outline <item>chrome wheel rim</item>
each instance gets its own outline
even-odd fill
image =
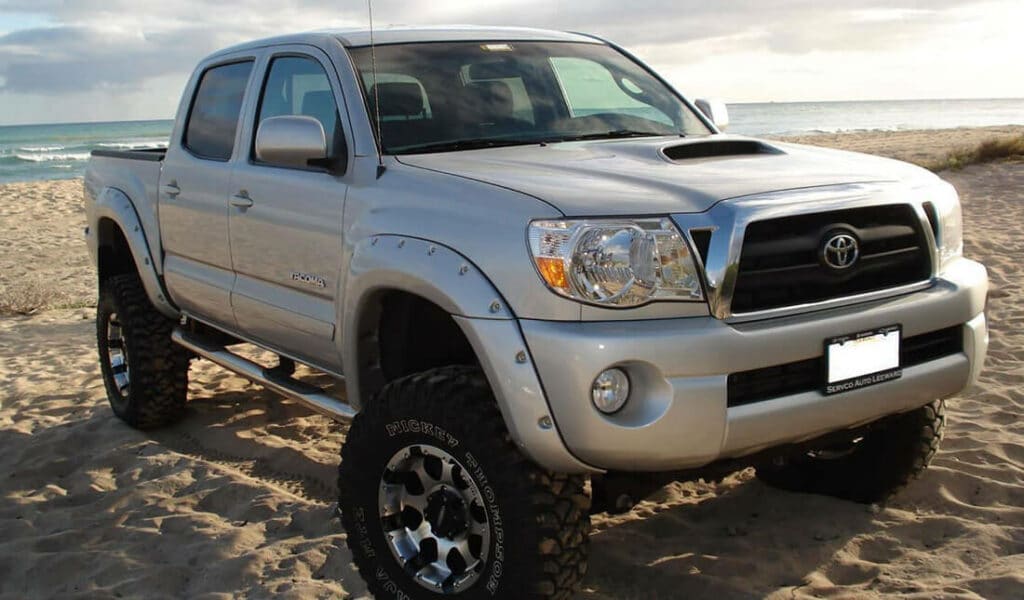
[[[395,559],[418,584],[436,593],[455,594],[468,588],[479,579],[485,567],[489,551],[490,525],[480,490],[464,467],[452,456],[443,450],[427,445],[413,445],[398,451],[388,462],[381,479],[379,495],[379,514],[387,543]]]
[[[127,346],[123,334],[123,330],[116,313],[110,313],[107,322],[107,353],[113,379],[117,391],[121,398],[126,398],[129,392],[130,380]]]

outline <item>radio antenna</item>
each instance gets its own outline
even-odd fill
[[[376,127],[376,141],[378,156],[377,178],[379,179],[386,170],[383,160],[383,147],[382,138],[383,134],[381,123],[379,92],[377,77],[374,34],[373,19],[372,0],[367,0],[369,28],[371,60],[372,86],[374,98],[374,115]]]

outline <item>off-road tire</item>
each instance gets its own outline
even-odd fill
[[[491,523],[490,552],[479,579],[453,596],[457,598],[511,600],[568,600],[582,581],[587,567],[590,498],[585,489],[585,476],[548,473],[521,454],[510,438],[485,377],[477,367],[444,367],[405,377],[388,384],[354,419],[341,453],[339,473],[339,509],[355,564],[377,600],[394,598],[435,599],[443,596],[418,584],[402,568],[385,540],[377,496],[389,457],[410,445],[425,444],[444,450],[463,464],[476,464],[479,470],[466,469],[488,501],[485,505]]]
[[[868,430],[865,436],[848,452],[836,458],[818,457],[810,454],[791,459],[781,465],[765,465],[757,467],[757,477],[771,486],[791,491],[827,495],[862,503],[872,503],[884,501],[921,475],[931,462],[939,447],[945,427],[945,401],[938,400],[915,410],[887,418]]]
[[[97,312],[97,341],[102,374],[109,401],[115,415],[134,428],[146,430],[168,425],[180,419],[185,411],[190,356],[187,350],[172,342],[171,335],[175,322],[158,312],[150,301],[137,274],[129,273],[110,277],[101,283]],[[127,393],[122,395],[115,381],[109,351],[108,320],[112,313],[117,315],[126,350],[130,382]]]

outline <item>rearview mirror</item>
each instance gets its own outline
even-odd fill
[[[729,125],[729,119],[728,110],[726,104],[720,100],[710,99],[697,99],[695,103],[698,109],[720,130],[725,130]]]
[[[262,162],[289,167],[307,168],[317,161],[322,161],[327,158],[327,142],[323,127],[317,119],[306,116],[278,116],[266,119],[260,123],[257,133],[255,150],[257,159]]]
[[[507,60],[494,61],[471,64],[468,71],[469,79],[473,81],[522,77],[521,69],[517,69],[516,64]]]

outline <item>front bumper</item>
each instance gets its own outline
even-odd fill
[[[524,320],[520,323],[550,405],[555,424],[569,450],[583,462],[603,470],[656,471],[698,467],[720,459],[738,457],[773,446],[807,440],[832,431],[858,426],[889,414],[905,411],[960,392],[977,378],[987,350],[988,336],[984,312],[988,278],[983,265],[962,258],[949,265],[931,288],[895,298],[771,320],[732,324],[713,318],[602,322],[555,322]],[[825,338],[891,325],[901,324],[905,338],[957,326],[963,327],[963,351],[905,368],[901,379],[830,396],[812,391],[731,407],[727,402],[728,374],[821,357]],[[597,373],[613,365],[627,370],[632,382],[631,399],[623,410],[613,415],[600,414],[589,401],[591,385]]]

